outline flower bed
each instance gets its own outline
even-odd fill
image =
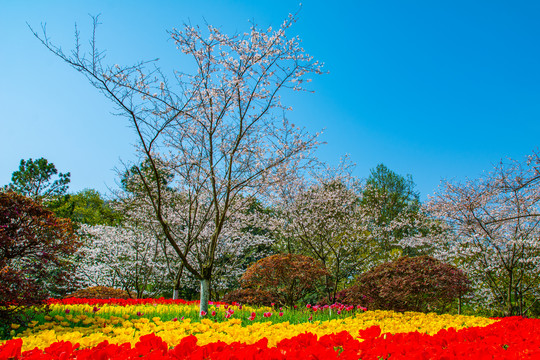
[[[500,319],[490,319],[478,317],[375,311],[361,311],[343,307],[311,307],[300,310],[282,310],[270,308],[255,308],[212,304],[203,320],[198,317],[197,303],[147,300],[136,304],[116,304],[112,301],[100,303],[89,302],[85,304],[81,301],[53,302],[50,316],[31,323],[27,329],[16,334],[15,338],[0,345],[0,359],[128,359],[141,357],[155,359],[309,359],[393,359],[529,358],[540,355],[540,334],[535,329],[540,327],[540,320],[516,317]]]

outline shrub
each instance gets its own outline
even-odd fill
[[[469,291],[470,282],[462,271],[451,265],[439,261],[430,256],[421,256],[417,257],[403,257],[391,262],[380,265],[360,276],[353,287],[348,300],[355,302],[362,302],[364,295],[367,302],[367,307],[371,310],[418,311],[422,312],[435,311],[443,311],[460,296]]]
[[[47,307],[42,304],[47,297],[40,287],[28,279],[23,271],[18,271],[5,265],[4,259],[0,259],[0,339],[8,339],[11,328],[11,324],[27,324],[37,313],[46,311]]]
[[[243,288],[257,289],[272,293],[280,299],[279,303],[287,305],[292,307],[296,301],[315,289],[318,281],[324,276],[329,274],[323,265],[319,262],[310,257],[296,254],[278,254],[264,258],[249,266],[240,281]]]
[[[111,288],[103,286],[95,286],[79,290],[69,295],[65,296],[65,298],[73,297],[77,298],[96,299],[128,299],[132,297],[128,292],[124,290]]]
[[[224,295],[222,301],[231,304],[235,302],[243,304],[259,306],[271,306],[272,303],[277,304],[283,305],[280,298],[274,294],[270,292],[257,289],[238,289],[228,293]]]
[[[69,258],[76,250],[79,244],[70,221],[55,217],[51,211],[44,208],[41,204],[21,195],[9,191],[0,193],[0,324],[21,323],[27,321],[43,302],[48,297],[63,286],[70,284],[72,265]]]

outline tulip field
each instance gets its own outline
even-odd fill
[[[456,359],[525,359],[540,358],[540,320],[515,317],[496,319],[458,315],[440,315],[409,312],[399,313],[388,311],[366,311],[362,308],[342,305],[298,307],[294,309],[243,306],[238,304],[211,303],[208,312],[199,317],[198,302],[158,299],[126,300],[70,299],[49,301],[51,312],[31,322],[24,330],[13,323],[12,339],[0,343],[0,360],[9,359],[223,359]]]

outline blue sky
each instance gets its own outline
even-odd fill
[[[479,177],[503,157],[520,159],[538,148],[540,129],[540,1],[318,1],[304,1],[297,24],[288,33],[301,36],[305,50],[325,64],[328,74],[313,79],[314,94],[283,94],[283,102],[295,109],[288,115],[292,122],[303,125],[313,132],[325,129],[321,139],[327,142],[316,154],[323,160],[335,165],[346,152],[357,165],[356,176],[364,177],[380,162],[400,174],[411,174],[424,200],[435,191],[442,178],[460,180]],[[111,104],[87,83],[86,79],[48,52],[32,35],[26,23],[38,29],[44,21],[53,41],[67,50],[73,46],[73,26],[76,21],[84,41],[90,36],[90,14],[100,14],[102,24],[98,30],[98,45],[106,50],[109,63],[127,64],[159,57],[164,70],[181,69],[182,59],[165,32],[186,22],[203,25],[205,21],[229,33],[246,31],[251,19],[261,27],[278,26],[289,13],[298,10],[298,1],[27,1],[3,0],[0,19],[0,185],[8,184],[21,159],[45,157],[62,172],[71,171],[71,192],[91,187],[105,193],[116,187],[117,175],[114,169],[133,159],[135,136],[122,118],[113,116]]]

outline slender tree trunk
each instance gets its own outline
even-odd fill
[[[210,293],[210,280],[208,279],[201,279],[200,282],[200,313],[204,312],[208,314],[208,305]]]
[[[509,271],[509,279],[507,295],[507,316],[512,316],[512,300],[513,280],[513,272],[511,271]]]
[[[519,315],[522,316],[523,316],[523,274],[520,279],[519,294]]]
[[[183,274],[184,265],[183,262],[180,266],[180,269],[177,276],[174,287],[173,292],[173,299],[179,299],[180,287],[182,274]]]
[[[462,298],[461,293],[458,297],[458,315],[461,315],[462,309]]]

